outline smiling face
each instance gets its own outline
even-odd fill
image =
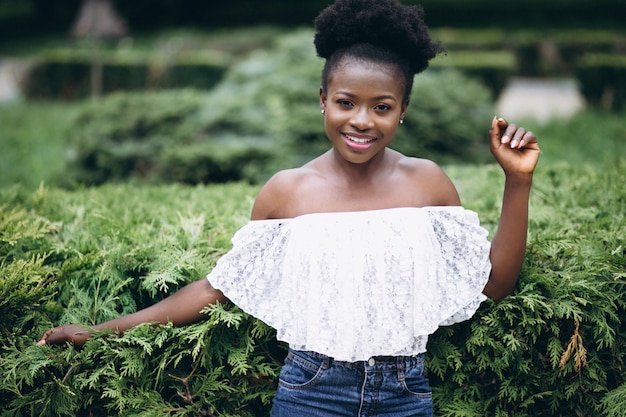
[[[320,103],[325,114],[325,127],[326,133],[336,152],[345,160],[352,163],[365,163],[383,155],[385,149],[392,141],[399,123],[404,116],[408,102],[404,102],[405,87],[393,65],[376,63],[352,59],[348,59],[341,65],[337,66],[328,79],[326,90],[320,91]]]

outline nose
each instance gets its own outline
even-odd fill
[[[371,128],[373,122],[370,116],[368,109],[365,107],[360,107],[356,109],[354,114],[352,118],[351,118],[350,122],[356,129],[361,130],[365,130]]]

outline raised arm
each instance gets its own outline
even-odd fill
[[[505,183],[501,215],[499,225],[492,241],[490,257],[492,268],[489,280],[483,291],[485,295],[496,300],[504,298],[512,292],[516,284],[525,253],[528,224],[528,211],[529,197],[533,174],[540,152],[536,137],[533,133],[513,124],[509,124],[503,119],[494,118],[489,135],[491,151],[505,172]]]
[[[37,344],[41,345],[63,343],[69,341],[81,347],[91,335],[90,329],[103,330],[109,329],[117,333],[121,333],[130,328],[142,323],[155,323],[164,324],[171,322],[175,325],[184,325],[199,321],[204,315],[200,312],[205,307],[218,301],[223,302],[227,299],[219,290],[214,289],[206,278],[187,285],[170,296],[155,304],[140,311],[105,322],[89,328],[73,325],[63,325],[46,331]]]

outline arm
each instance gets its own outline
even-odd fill
[[[189,324],[198,321],[204,316],[201,311],[205,306],[218,302],[225,302],[227,298],[218,290],[214,289],[206,278],[187,285],[172,295],[153,305],[137,312],[91,327],[95,330],[104,330],[109,329],[120,334],[130,328],[142,323],[154,323],[165,324],[170,322],[178,326]],[[45,332],[37,344],[40,345],[61,343],[69,341],[81,347],[91,335],[89,328],[72,325],[62,325]]]
[[[528,223],[528,204],[533,172],[539,157],[539,147],[534,134],[512,124],[508,124],[505,120],[494,118],[490,132],[490,144],[492,153],[505,172],[505,185],[500,222],[491,244],[490,258],[492,266],[491,274],[488,282],[483,291],[485,295],[496,300],[500,300],[512,292],[516,284],[525,254]]]
[[[200,311],[205,307],[218,301],[225,302],[226,298],[222,292],[213,288],[206,278],[189,284],[170,296],[152,306],[128,315],[124,316],[90,327],[71,325],[64,325],[56,327],[45,332],[37,343],[39,345],[53,344],[70,342],[81,347],[91,335],[91,330],[111,330],[118,333],[122,333],[128,329],[142,323],[157,323],[164,324],[170,322],[178,326],[192,323],[205,317]],[[264,186],[255,202],[252,214],[252,220],[267,219],[279,215],[284,206],[284,202],[278,190],[283,188],[283,184],[289,177],[286,172],[281,175],[277,175]]]

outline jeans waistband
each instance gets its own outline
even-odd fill
[[[370,366],[383,365],[405,369],[424,364],[424,359],[425,355],[423,353],[412,356],[373,356],[366,360],[357,361],[353,362],[336,360],[332,357],[312,351],[302,351],[302,353],[319,359],[327,367],[333,364],[352,367],[363,368]],[[295,355],[299,351],[292,350]]]

